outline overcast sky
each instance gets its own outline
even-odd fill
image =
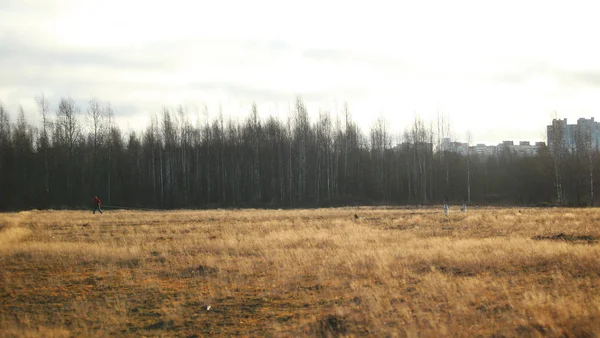
[[[148,122],[151,114],[183,105],[193,117],[201,115],[206,104],[211,118],[216,117],[220,104],[225,115],[234,118],[247,116],[253,101],[257,103],[261,115],[285,118],[297,95],[304,99],[313,117],[321,110],[340,111],[346,101],[354,118],[366,133],[378,117],[385,118],[391,131],[401,133],[417,115],[427,121],[436,121],[438,112],[448,116],[456,139],[466,139],[467,130],[471,132],[473,143],[495,144],[505,140],[545,140],[545,127],[555,114],[574,123],[577,117],[600,117],[600,57],[598,7],[591,1],[378,1],[264,1],[126,1],[122,0],[70,1],[0,0],[0,100],[14,115],[22,104],[30,120],[38,119],[34,96],[44,93],[55,108],[60,97],[72,97],[84,111],[91,97],[110,102],[125,128],[136,128]]]

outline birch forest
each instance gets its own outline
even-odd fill
[[[175,111],[164,110],[148,117],[149,123],[142,132],[125,132],[115,123],[114,112],[109,103],[92,99],[83,108],[67,97],[53,103],[42,96],[36,98],[42,122],[33,124],[26,120],[23,108],[11,112],[0,103],[0,210],[17,210],[39,208],[90,208],[93,196],[98,196],[105,206],[162,209],[191,208],[281,208],[359,205],[430,205],[450,203],[521,205],[593,205],[598,165],[597,151],[582,147],[574,151],[540,148],[537,155],[525,157],[503,150],[496,156],[461,155],[440,150],[441,140],[449,135],[450,127],[443,121],[424,121],[417,119],[399,135],[393,135],[385,121],[378,119],[365,128],[354,122],[348,106],[337,116],[322,111],[316,119],[310,119],[303,100],[297,99],[288,117],[283,120],[273,117],[261,119],[255,105],[243,120],[226,120],[222,117],[191,122],[182,108]]]

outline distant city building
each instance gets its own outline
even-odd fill
[[[464,143],[453,141],[452,142],[450,138],[445,138],[442,140],[441,149],[443,151],[445,151],[458,153],[462,155],[467,155],[469,151],[469,147],[468,143]]]
[[[481,156],[496,156],[505,151],[509,151],[518,156],[533,156],[537,154],[539,149],[547,144],[550,152],[559,140],[566,151],[575,151],[578,144],[595,149],[600,148],[600,123],[595,121],[593,117],[589,119],[583,118],[579,118],[576,124],[568,124],[566,118],[562,119],[553,119],[552,124],[547,126],[547,143],[543,142],[536,142],[533,144],[529,141],[520,141],[516,145],[514,141],[507,140],[495,146],[490,146],[483,144],[478,144],[474,146],[468,146],[470,144],[454,141],[450,138],[443,138],[439,150],[457,153],[462,155],[473,154]]]
[[[533,146],[530,141],[520,141],[518,145],[515,145],[513,141],[505,141],[495,146],[490,146],[483,144],[478,144],[474,146],[470,146],[466,143],[456,142],[451,141],[448,137],[442,140],[441,151],[446,151],[458,153],[462,155],[467,155],[470,151],[470,154],[475,154],[481,156],[496,156],[503,151],[509,151],[519,156],[532,156],[536,155],[539,148],[546,145],[544,142],[537,142]]]
[[[475,152],[477,155],[486,156],[493,156],[497,155],[498,146],[488,146],[484,144],[477,144],[475,147]]]
[[[514,146],[514,151],[518,154],[516,155],[525,156],[532,156],[536,155],[538,151],[539,145],[539,142],[537,143],[538,145],[531,145],[529,141],[521,141],[518,146]]]
[[[533,156],[537,154],[540,147],[545,146],[545,142],[536,142],[533,146],[530,141],[520,141],[517,145],[512,141],[504,141],[502,144],[498,145],[499,148],[510,151],[519,156]]]
[[[580,118],[577,120],[577,124],[567,124],[567,119],[553,119],[552,124],[547,126],[547,139],[548,147],[552,150],[560,139],[562,144],[568,151],[572,151],[576,149],[578,139],[584,144],[589,145],[593,148],[598,148],[600,145],[600,124],[594,120],[593,116],[591,119]]]

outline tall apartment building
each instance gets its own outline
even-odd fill
[[[557,142],[561,141],[564,147],[569,151],[575,151],[578,141],[591,145],[592,148],[596,148],[600,147],[600,124],[594,120],[594,116],[591,119],[579,118],[576,124],[568,124],[566,118],[562,119],[553,119],[552,124],[547,126],[547,142],[548,146],[551,151]]]

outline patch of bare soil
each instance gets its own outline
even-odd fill
[[[198,267],[193,267],[185,269],[181,274],[181,277],[185,277],[206,276],[211,276],[215,275],[219,272],[219,268],[217,267],[213,267],[201,265],[196,266]]]
[[[598,238],[593,236],[587,235],[571,235],[560,233],[556,235],[544,236],[535,236],[531,238],[534,240],[552,240],[557,241],[576,242],[598,243]]]
[[[348,324],[344,318],[340,316],[334,315],[330,315],[318,321],[315,332],[317,336],[325,337],[329,337],[333,336],[335,337],[346,334],[348,331]]]

